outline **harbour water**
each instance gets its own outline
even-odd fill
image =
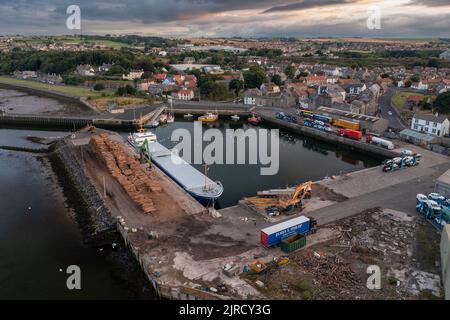
[[[224,187],[224,192],[216,205],[221,208],[237,204],[239,200],[246,196],[254,196],[257,191],[276,188],[283,188],[310,180],[316,181],[328,176],[351,172],[374,166],[380,164],[381,160],[376,158],[306,137],[297,135],[280,130],[279,157],[279,172],[275,175],[261,175],[260,170],[263,165],[237,164],[232,165],[224,164],[214,164],[209,167],[208,176],[215,181],[221,181]],[[192,121],[178,119],[174,123],[164,125],[151,130],[156,133],[159,142],[171,150],[179,142],[171,140],[172,132],[176,129],[187,129],[193,138],[194,125]],[[209,128],[219,129],[224,135],[226,129],[258,129],[258,127],[251,126],[244,121],[236,122],[225,120],[213,124],[203,125],[203,131]],[[205,171],[202,164],[193,164],[201,172]],[[263,125],[259,128],[268,129],[274,129]],[[194,140],[193,145],[200,142]],[[203,148],[208,144],[204,141]],[[124,137],[128,134],[124,132],[122,133]]]

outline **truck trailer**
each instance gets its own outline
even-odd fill
[[[377,137],[370,135],[368,135],[366,140],[368,144],[369,143],[378,145],[390,150],[393,150],[395,147],[393,143],[391,141]]]
[[[308,218],[304,216],[300,216],[295,218],[294,218],[272,226],[265,228],[260,231],[260,240],[262,245],[267,248],[274,246],[278,244],[283,240],[292,236],[300,234],[304,234],[305,235],[315,231],[316,224],[316,220]]]
[[[333,125],[337,127],[354,130],[360,130],[360,124],[359,122],[341,119],[337,119],[333,121]]]
[[[337,134],[344,137],[356,140],[360,140],[362,137],[362,132],[357,130],[347,129],[341,129],[337,131]]]

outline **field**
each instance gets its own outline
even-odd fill
[[[5,76],[0,76],[0,83],[3,83],[16,85],[23,86],[36,89],[48,90],[57,92],[65,94],[71,96],[75,97],[79,97],[96,98],[101,96],[102,94],[101,92],[97,92],[87,88],[83,87],[63,85],[54,85],[33,81],[17,79],[11,77]]]
[[[25,37],[17,39],[28,43],[29,44],[39,44],[46,43],[50,41],[58,42],[62,42],[65,44],[78,44],[82,42],[96,45],[103,46],[114,49],[119,49],[123,47],[128,47],[128,44],[123,43],[110,40],[96,40],[82,39],[79,37],[72,37],[62,36],[58,37],[57,36],[53,37]]]
[[[395,107],[400,108],[402,109],[406,107],[407,99],[410,96],[420,96],[423,98],[430,97],[429,95],[425,95],[421,93],[411,92],[397,92],[392,98],[392,103]]]

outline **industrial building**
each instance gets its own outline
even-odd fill
[[[438,143],[440,142],[440,138],[434,135],[428,134],[429,133],[424,133],[410,129],[403,129],[399,134],[401,139],[410,143],[421,146],[426,148],[430,146],[429,145]]]
[[[359,122],[361,130],[365,130],[370,132],[374,132],[381,133],[387,130],[389,126],[389,120],[381,118],[342,110],[333,108],[325,107],[321,106],[317,110],[320,114],[328,116],[333,118],[333,120],[341,119],[355,121]]]

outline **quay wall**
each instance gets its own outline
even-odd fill
[[[399,153],[395,151],[386,149],[375,145],[360,141],[349,139],[312,128],[292,123],[261,114],[259,116],[266,122],[279,128],[282,128],[291,132],[303,135],[337,145],[341,146],[364,153],[385,158],[391,158],[399,156]]]
[[[63,140],[56,143],[56,145],[53,154],[55,160],[59,162],[61,169],[65,171],[65,176],[81,197],[82,201],[86,210],[88,211],[90,218],[89,224],[90,232],[89,236],[94,237],[103,233],[111,231],[114,227],[114,222],[109,211],[100,195],[97,192],[95,188],[86,176],[83,169],[70,149]]]
[[[448,223],[444,228],[441,235],[440,250],[441,258],[442,280],[443,285],[445,293],[445,299],[450,301],[450,226]]]
[[[101,112],[95,107],[86,101],[86,99],[82,97],[77,97],[69,95],[64,93],[50,90],[28,87],[20,85],[7,83],[0,83],[0,88],[17,90],[29,93],[35,95],[40,96],[44,96],[49,98],[58,99],[58,100],[77,104],[89,109],[93,111],[98,114]]]
[[[70,129],[83,127],[87,125],[93,125],[100,128],[129,128],[134,126],[135,122],[131,120],[111,119],[102,119],[89,117],[47,116],[38,115],[0,114],[0,124],[33,126],[56,127],[65,127]]]
[[[225,116],[239,115],[240,116],[247,116],[249,115],[249,111],[247,109],[243,108],[219,108],[212,110],[207,110],[212,112],[216,112],[220,115]],[[193,108],[182,108],[174,107],[173,109],[173,113],[177,115],[182,115],[188,113],[190,113],[194,115],[203,115],[206,111],[205,109]]]

